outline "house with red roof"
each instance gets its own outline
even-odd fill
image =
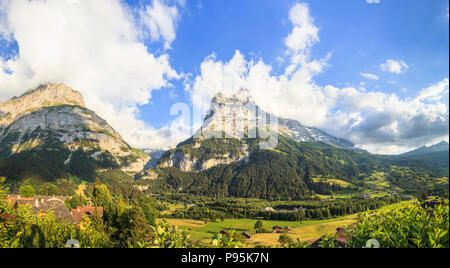
[[[72,217],[74,221],[74,222],[78,224],[82,222],[84,216],[90,216],[95,214],[96,213],[102,217],[103,217],[103,207],[83,207],[79,206],[76,208],[71,210]]]

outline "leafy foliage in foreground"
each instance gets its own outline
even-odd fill
[[[6,191],[0,186],[0,233],[2,236],[0,242],[0,248],[65,248],[67,240],[74,239],[80,242],[80,246],[84,248],[99,248],[108,247],[109,241],[108,236],[105,231],[105,227],[102,221],[99,217],[85,218],[82,227],[77,226],[70,223],[62,222],[56,219],[51,212],[43,216],[34,214],[30,205],[20,206],[15,210],[5,197]]]
[[[349,247],[359,248],[364,246],[369,239],[375,239],[379,241],[382,248],[449,248],[449,205],[448,200],[433,207],[427,207],[427,205],[416,204],[387,212],[376,213],[371,215],[366,213],[362,215],[357,224],[351,233],[352,237],[349,244]]]
[[[227,234],[215,234],[212,240],[209,244],[203,244],[196,241],[192,241],[190,238],[190,235],[188,231],[178,229],[177,227],[171,227],[167,222],[163,221],[156,225],[156,227],[152,227],[153,231],[153,236],[146,241],[142,242],[138,242],[138,247],[145,248],[238,248],[243,247],[243,243],[239,240],[239,236],[234,230]]]
[[[449,248],[449,206],[448,199],[435,205],[430,206],[425,203],[418,203],[407,205],[385,212],[367,213],[361,214],[356,224],[350,228],[349,238],[350,238],[346,247],[351,248],[364,248],[369,240],[374,239],[378,241],[380,248]],[[321,238],[321,241],[316,246],[320,248],[337,248],[336,237],[334,234],[327,234]],[[280,246],[287,248],[303,248],[313,246],[299,241],[295,242],[285,237],[280,237]]]

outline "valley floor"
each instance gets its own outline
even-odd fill
[[[222,221],[213,222],[201,220],[185,219],[160,218],[158,221],[166,221],[172,226],[189,231],[191,240],[194,240],[209,243],[213,235],[225,230],[234,230],[238,233],[249,232],[253,234],[251,238],[245,241],[245,246],[250,248],[258,246],[277,247],[279,244],[278,240],[281,234],[277,233],[267,233],[255,234],[254,227],[258,219],[226,219]],[[337,228],[344,228],[353,224],[357,221],[358,214],[352,214],[346,216],[322,220],[294,221],[281,221],[259,220],[263,223],[263,228],[270,231],[273,226],[289,227],[290,231],[287,233],[294,241],[298,239],[303,242],[307,242],[312,243],[326,234],[335,233]],[[385,206],[377,210],[379,212],[385,212],[411,205],[417,200],[411,200],[409,201],[404,201],[394,204]]]
[[[239,233],[248,231],[253,234],[252,239],[246,240],[245,245],[248,247],[254,247],[260,245],[274,247],[278,246],[278,241],[280,234],[276,233],[270,233],[254,234],[254,226],[258,219],[227,219],[223,221],[205,223],[203,220],[179,219],[158,219],[167,221],[170,225],[178,227],[183,230],[191,230],[191,239],[204,242],[210,241],[213,235],[223,230],[234,230]],[[317,220],[297,222],[289,221],[274,221],[260,220],[263,224],[264,229],[271,230],[273,226],[289,227],[291,230],[287,234],[295,240],[299,239],[306,242],[313,242],[327,233],[334,233],[338,227],[343,227],[348,226],[356,222],[356,218],[357,214],[353,214],[342,217],[324,220]]]

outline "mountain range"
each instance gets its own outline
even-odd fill
[[[261,149],[259,145],[263,139],[256,137],[249,137],[248,133],[259,133],[258,120],[268,120],[273,117],[260,108],[253,100],[246,89],[230,96],[219,93],[212,99],[210,108],[201,127],[194,136],[181,143],[175,148],[164,153],[154,169],[142,173],[142,177],[152,192],[164,192],[171,191],[215,197],[239,197],[269,199],[309,198],[317,194],[327,195],[338,192],[355,193],[369,192],[377,194],[386,193],[435,191],[448,187],[448,171],[434,168],[419,160],[402,157],[386,157],[374,155],[355,147],[351,142],[334,137],[318,129],[307,127],[294,120],[278,118],[277,146],[269,149]],[[447,180],[437,182],[432,179],[446,174]],[[254,114],[264,113],[267,117],[262,119]],[[214,133],[213,138],[203,136],[205,129],[209,136]]]
[[[424,146],[409,152],[405,153],[399,156],[405,157],[408,157],[421,155],[426,154],[440,152],[449,151],[449,143],[445,141],[443,141],[439,143],[431,146]]]
[[[242,90],[231,96],[220,93],[213,98],[201,128],[190,138],[168,151],[155,149],[139,150],[131,147],[105,120],[87,108],[80,93],[62,84],[47,84],[29,90],[23,94],[0,104],[0,176],[6,177],[8,185],[19,185],[30,180],[34,183],[48,182],[53,183],[63,178],[78,182],[92,181],[106,171],[115,171],[108,177],[100,176],[111,184],[132,183],[133,175],[139,190],[154,193],[178,192],[216,197],[240,197],[270,199],[300,199],[313,197],[317,194],[328,195],[339,193],[357,193],[367,192],[379,194],[407,192],[439,191],[448,186],[448,156],[430,161],[425,157],[412,157],[445,153],[445,144],[420,149],[405,155],[394,157],[377,156],[356,148],[350,141],[332,136],[319,129],[305,126],[294,120],[276,117],[266,112],[256,104],[247,90]],[[260,144],[268,140],[261,133],[276,134],[277,144],[271,148],[261,148]],[[270,120],[276,120],[276,129],[266,124]],[[438,181],[434,179],[445,174],[447,178]],[[213,137],[206,137],[204,133],[214,133]],[[441,166],[435,167],[434,162]]]
[[[449,171],[449,142],[443,141],[439,143],[431,146],[424,146],[412,151],[397,156],[398,158],[402,158],[420,161],[428,166],[436,172],[434,173],[444,176],[448,177]]]

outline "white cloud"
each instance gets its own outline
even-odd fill
[[[379,0],[366,0],[367,3],[372,4],[378,4],[382,2]]]
[[[367,79],[374,80],[379,80],[379,77],[377,75],[369,73],[360,73],[361,76]]]
[[[396,145],[400,147],[416,147],[422,145],[432,139],[440,138],[448,136],[448,125],[449,121],[448,112],[448,105],[444,101],[424,102],[420,95],[415,98],[400,99],[397,95],[378,92],[362,92],[352,88],[343,88],[335,91],[340,92],[336,95],[335,102],[335,107],[339,107],[340,111],[336,114],[331,114],[329,123],[326,127],[335,133],[341,133],[363,147],[379,145],[378,151],[383,150],[384,146]],[[438,82],[437,85],[447,82],[448,88],[448,80],[444,78],[444,81]]]
[[[131,145],[138,147],[146,147],[164,143],[157,140],[170,139],[166,136],[158,137],[159,132],[138,119],[139,113],[138,107],[149,102],[152,91],[165,87],[168,83],[168,79],[176,79],[181,76],[171,67],[168,55],[154,56],[140,40],[142,30],[135,25],[134,20],[120,0],[55,0],[39,1],[17,0],[1,0],[1,11],[8,16],[0,25],[12,32],[19,47],[19,55],[8,61],[0,59],[0,65],[5,69],[10,69],[11,74],[0,71],[0,100],[5,100],[15,95],[19,95],[28,89],[47,82],[64,83],[82,92],[88,106],[107,120],[112,126],[118,130]]]
[[[438,101],[445,97],[446,94],[448,97],[449,89],[449,79],[447,78],[438,83],[431,86],[420,91],[419,96],[416,98],[419,100]]]
[[[211,98],[217,93],[233,94],[241,88],[247,88],[254,98],[257,104],[269,112],[276,103],[279,116],[295,119],[306,125],[321,128],[333,135],[349,139],[360,147],[364,148],[377,153],[399,153],[405,150],[423,145],[433,139],[444,138],[448,135],[448,104],[436,96],[443,96],[448,90],[448,78],[424,90],[415,98],[400,99],[396,94],[390,94],[374,91],[359,90],[352,87],[338,88],[331,86],[321,87],[313,82],[313,78],[306,65],[299,69],[291,76],[281,75],[277,76],[272,74],[272,67],[261,61],[248,60],[237,50],[234,56],[229,62],[217,61],[214,56],[209,57],[201,64],[201,74],[195,78],[192,87],[192,95],[202,100],[203,110],[207,109]]]
[[[0,9],[7,17],[0,17],[1,34],[8,37],[12,33],[19,46],[20,55],[8,61],[0,60],[1,68],[12,70],[11,74],[0,71],[0,99],[4,100],[39,84],[49,82],[62,82],[82,92],[89,107],[106,119],[135,147],[168,147],[183,138],[189,127],[187,122],[180,121],[173,125],[156,130],[139,119],[139,106],[149,102],[152,91],[169,85],[168,80],[182,77],[171,67],[168,55],[154,56],[140,40],[142,29],[137,26],[133,17],[128,13],[119,0],[49,0],[45,1],[3,0],[0,4]],[[433,140],[448,137],[448,97],[443,97],[448,90],[448,78],[422,90],[416,98],[400,99],[397,95],[356,89],[317,85],[313,78],[326,69],[329,55],[321,59],[311,59],[310,49],[319,41],[317,28],[306,4],[296,4],[289,14],[294,28],[285,41],[289,64],[281,75],[273,75],[271,66],[260,59],[248,59],[237,50],[232,60],[223,62],[217,60],[214,54],[204,60],[200,67],[200,74],[185,84],[193,97],[200,96],[202,104],[209,105],[210,100],[217,92],[232,93],[242,88],[248,88],[258,104],[270,112],[272,103],[277,103],[280,116],[296,119],[304,124],[321,128],[337,136],[347,138],[359,145],[374,152],[392,152],[420,146]],[[171,27],[176,30],[176,24],[171,24],[173,16],[169,16],[164,19],[154,18],[156,31],[169,47],[171,43]],[[386,70],[396,73],[404,72],[407,67],[406,63],[389,60],[385,63]],[[166,28],[159,25],[165,20],[169,21]],[[153,2],[153,10],[158,6]],[[176,130],[174,134],[169,131]]]
[[[286,68],[285,73],[286,75],[290,75],[296,71],[296,69],[303,65],[309,65],[308,63],[310,56],[310,50],[313,45],[320,41],[318,35],[319,29],[314,24],[314,20],[310,15],[309,6],[305,3],[297,3],[290,9],[289,19],[293,26],[292,32],[285,38],[285,45],[287,49],[286,54],[290,56],[290,65]],[[324,66],[317,66],[310,65],[310,67],[321,69]],[[321,62],[326,65],[326,60]]]
[[[327,112],[328,100],[321,90],[312,80],[314,75],[321,72],[323,63],[319,61],[305,62],[296,72],[289,76],[285,75],[275,76],[271,75],[272,67],[266,64],[261,60],[257,61],[247,61],[238,50],[229,62],[216,61],[213,56],[207,58],[201,65],[201,74],[195,78],[192,92],[193,96],[200,96],[202,105],[208,106],[211,99],[216,93],[221,92],[228,94],[236,93],[240,88],[247,88],[254,98],[256,102],[266,110],[270,111],[273,104],[277,104],[281,116],[297,119],[306,124],[311,125],[324,122]]]
[[[330,56],[328,54],[324,59],[316,60],[310,60],[310,49],[312,45],[319,41],[318,34],[318,29],[313,23],[313,19],[309,14],[309,9],[306,4],[298,3],[290,10],[290,19],[293,25],[293,30],[285,41],[290,62],[289,66],[285,69],[284,74],[277,76],[272,76],[272,66],[265,64],[262,59],[258,60],[247,60],[238,49],[231,60],[227,62],[216,61],[215,53],[206,58],[201,65],[201,74],[195,77],[190,87],[192,96],[202,105],[204,109],[208,107],[211,99],[218,92],[229,94],[235,93],[242,88],[247,88],[258,104],[268,111],[275,108],[272,103],[284,109],[280,109],[280,116],[297,119],[304,123],[310,125],[323,123],[327,113],[328,100],[312,79],[316,75],[322,72],[325,67]],[[313,113],[305,112],[299,112],[299,106],[305,111],[314,111]]]
[[[142,22],[149,30],[152,41],[158,41],[163,38],[165,42],[164,49],[170,49],[171,43],[175,40],[176,34],[176,29],[178,22],[180,18],[178,10],[176,5],[171,6],[167,5],[164,1],[158,0],[153,0],[151,5],[146,6],[140,13]],[[178,5],[185,6],[185,1],[178,0]]]
[[[392,80],[391,80],[386,81],[390,84],[394,85],[398,85],[398,83],[397,82]]]
[[[309,11],[308,5],[304,3],[297,3],[290,11],[289,18],[294,27],[290,35],[285,39],[285,43],[288,48],[294,52],[299,52],[304,51],[308,49],[317,42],[319,41],[318,32],[318,28],[314,24],[313,18],[310,16]]]
[[[410,67],[403,61],[399,61],[391,59],[388,59],[385,63],[381,64],[380,65],[381,69],[386,72],[392,72],[390,73],[400,74],[406,72],[406,70]]]

